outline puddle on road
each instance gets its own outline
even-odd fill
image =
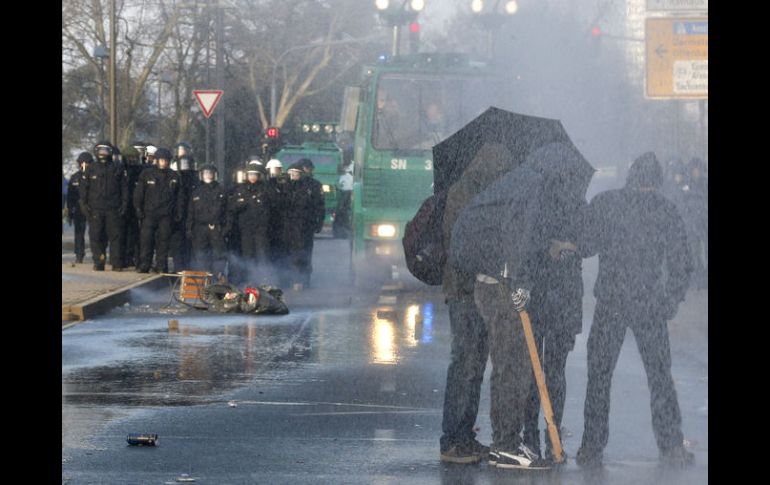
[[[120,343],[129,354],[133,350],[145,357],[103,366],[78,368],[62,376],[63,404],[74,405],[167,406],[191,405],[211,402],[212,396],[227,391],[253,379],[257,375],[269,379],[290,363],[309,359],[312,355],[309,339],[311,327],[300,322],[275,324],[253,323],[212,327],[198,326],[181,321],[168,329],[151,331],[141,336],[124,340]]]

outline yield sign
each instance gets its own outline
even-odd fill
[[[223,90],[194,90],[193,93],[195,96],[206,117],[208,118],[217,104],[223,93]]]

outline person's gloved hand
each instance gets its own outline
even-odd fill
[[[81,209],[84,216],[88,219],[92,218],[91,217],[91,212],[89,207],[87,206],[81,206]]]
[[[524,309],[530,298],[530,290],[523,288],[518,288],[510,295],[514,305],[514,309],[520,311]]]

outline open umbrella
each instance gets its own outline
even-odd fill
[[[512,155],[504,161],[510,170],[521,164],[535,149],[553,142],[561,142],[569,145],[573,145],[568,135],[559,120],[520,114],[494,107],[490,107],[455,133],[433,147],[434,192],[440,192],[448,188],[457,181],[479,151],[485,144],[496,143],[504,145]]]

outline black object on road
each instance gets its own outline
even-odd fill
[[[129,445],[136,446],[156,446],[158,441],[158,434],[129,434],[127,437],[127,441]]]

